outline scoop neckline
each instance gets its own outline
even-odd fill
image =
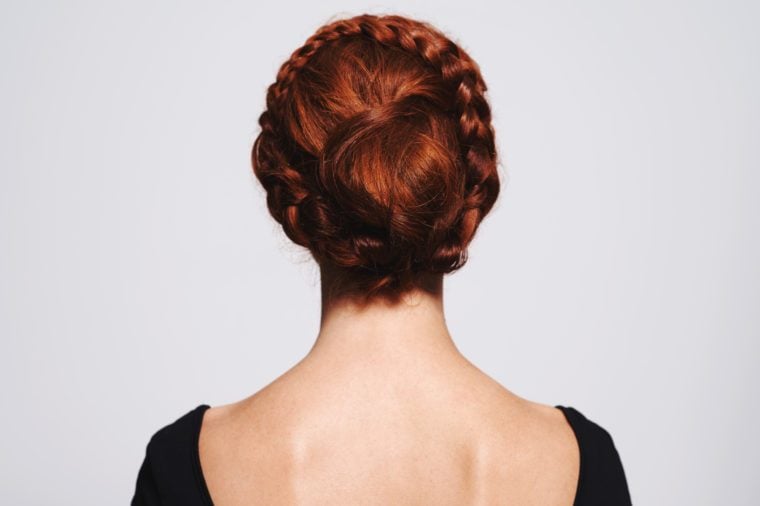
[[[194,429],[192,450],[193,458],[193,470],[195,475],[196,481],[203,503],[207,506],[213,506],[213,504],[203,471],[200,459],[200,455],[199,442],[204,416],[207,410],[210,409],[210,405],[202,404],[195,409],[195,425]]]
[[[576,506],[579,498],[584,474],[584,461],[583,457],[582,444],[578,430],[570,415],[574,412],[579,413],[576,409],[570,406],[558,405],[554,405],[555,408],[561,411],[567,423],[573,432],[578,449],[579,459],[579,464],[578,477],[575,490],[575,494],[571,505]]]
[[[205,506],[214,506],[203,471],[200,459],[200,455],[199,442],[205,413],[211,406],[206,404],[201,404],[195,410],[195,426],[192,451],[193,455],[193,468],[198,488]],[[583,477],[584,461],[580,438],[576,427],[571,418],[570,413],[577,410],[570,406],[556,405],[553,407],[559,410],[563,415],[574,434],[579,453],[579,470],[575,493],[572,503],[575,506],[578,499]]]

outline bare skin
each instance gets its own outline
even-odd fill
[[[411,293],[395,307],[377,303],[360,310],[350,299],[323,297],[321,326],[314,346],[300,362],[252,396],[236,403],[210,408],[204,415],[199,445],[201,467],[215,506],[260,505],[513,505],[572,506],[579,476],[579,453],[576,439],[562,412],[551,406],[533,403],[510,392],[467,360],[456,347],[444,320],[441,276],[432,278],[432,293],[422,290]],[[329,274],[323,270],[323,283]]]

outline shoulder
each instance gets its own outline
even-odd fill
[[[192,456],[193,444],[197,439],[204,412],[209,409],[208,405],[202,404],[183,414],[173,421],[162,426],[151,437],[147,446],[147,453],[153,462],[163,460],[185,458]]]
[[[210,406],[202,404],[183,414],[174,420],[162,426],[154,432],[147,443],[144,460],[138,474],[135,493],[131,505],[146,505],[161,504],[167,500],[173,504],[196,504],[197,492],[203,490],[202,476],[199,472],[197,444],[200,425],[203,419],[203,415]]]
[[[526,441],[537,450],[535,455],[544,456],[550,461],[563,464],[563,468],[567,470],[568,477],[577,476],[579,465],[579,455],[576,435],[567,422],[561,411],[551,406],[519,398],[517,404],[511,408],[517,422],[510,430],[515,428],[519,429],[516,433],[524,436]]]
[[[499,392],[488,404],[496,410],[488,416],[478,417],[478,432],[482,437],[481,444],[487,457],[488,467],[495,470],[494,481],[499,482],[500,495],[506,495],[518,498],[517,502],[524,504],[571,504],[577,488],[580,463],[578,446],[573,432],[558,409],[525,399],[507,390]],[[542,483],[540,489],[536,489],[535,483]]]
[[[601,463],[610,464],[617,463],[620,461],[618,453],[611,435],[605,428],[586,417],[583,413],[572,407],[559,405],[557,408],[562,411],[566,418],[569,425],[575,434],[581,451],[581,458],[592,459],[585,462],[589,466]]]
[[[562,411],[569,425],[575,434],[580,452],[580,473],[578,487],[578,499],[590,504],[630,505],[631,501],[623,466],[618,452],[610,432],[602,426],[586,417],[583,413],[573,407],[557,405],[557,408]]]
[[[491,421],[507,437],[534,449],[530,453],[540,456],[542,455],[555,462],[565,462],[569,468],[578,467],[578,449],[575,434],[560,410],[555,407],[528,400],[505,389],[506,395],[501,394],[499,400],[493,404],[498,406],[495,417],[490,417]]]

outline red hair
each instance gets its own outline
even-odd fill
[[[309,249],[318,264],[341,272],[357,291],[368,297],[380,293],[397,294],[415,285],[421,273],[451,273],[467,262],[467,248],[481,221],[496,202],[500,187],[490,107],[485,97],[486,87],[478,66],[463,49],[429,24],[395,15],[378,16],[366,14],[323,25],[283,64],[267,92],[266,109],[259,118],[261,130],[253,145],[252,160],[254,173],[267,192],[267,208],[292,241]]]

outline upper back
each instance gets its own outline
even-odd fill
[[[261,396],[244,402],[212,409],[206,413],[200,440],[200,456],[207,485],[217,505],[251,504],[252,498],[266,498],[265,504],[500,504],[508,499],[519,504],[572,505],[579,474],[579,452],[574,434],[560,410],[505,397],[500,404],[462,398],[459,403],[436,401],[386,401],[382,398],[323,406],[299,406],[286,398]]]
[[[214,408],[202,405],[157,433],[151,441],[144,466],[169,468],[168,459],[185,461],[188,480],[195,482],[197,504],[224,506],[259,504],[519,504],[523,505],[630,504],[625,478],[609,433],[572,408],[544,406],[519,398],[493,382],[481,381],[419,397],[412,392],[378,392],[370,398],[357,397],[350,388],[341,397],[328,389],[321,392],[276,382],[244,401]],[[177,493],[164,482],[156,495]],[[177,476],[155,477],[156,481],[177,481]],[[599,503],[599,493],[608,495]]]

